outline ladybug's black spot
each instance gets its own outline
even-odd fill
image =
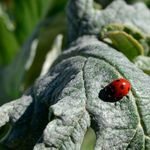
[[[123,91],[124,87],[123,84],[122,86],[121,84],[120,89],[122,89]]]
[[[119,78],[118,80],[115,81],[120,82]]]

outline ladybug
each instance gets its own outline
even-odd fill
[[[131,85],[129,81],[123,78],[118,78],[120,79],[117,79],[113,81],[108,85],[101,90],[100,90],[99,94],[99,98],[107,102],[116,102],[120,100],[125,96],[127,95],[131,88]]]

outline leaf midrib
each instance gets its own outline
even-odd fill
[[[82,53],[82,51],[79,51],[79,53],[73,52],[66,55],[65,56],[64,58],[59,61],[59,64],[62,60],[66,59],[71,58],[78,56],[81,56],[86,58],[88,59],[89,57],[99,59],[104,61],[116,70],[120,76],[124,77],[128,79],[124,73],[120,72],[119,71],[119,67],[117,66],[115,66],[111,63],[112,62],[103,57],[98,56],[95,54],[90,54]],[[141,110],[140,108],[137,100],[140,100],[141,99],[139,95],[140,94],[137,94],[135,89],[133,88],[135,87],[132,87],[131,92],[133,96],[135,99],[135,107],[136,113],[139,119],[139,125],[138,123],[137,128],[136,127],[135,131],[139,126],[140,123],[140,125],[143,131],[144,135],[144,139],[148,138],[149,140],[150,138],[147,132],[145,127],[145,123],[142,121],[142,117]],[[84,80],[84,84],[85,92],[86,93],[86,89],[85,84],[86,84]],[[86,62],[89,60],[86,60],[84,66],[85,68]],[[88,98],[87,95],[88,94],[86,94],[86,98]]]

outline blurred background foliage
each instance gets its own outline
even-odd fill
[[[42,73],[44,64],[48,63],[46,58],[53,48],[56,50],[54,58],[61,53],[60,52],[61,46],[65,47],[67,23],[65,13],[65,8],[67,0],[60,0],[59,2],[55,0],[0,0],[0,84],[0,105],[11,100],[18,98],[35,80]],[[61,41],[60,34],[62,35],[63,39],[63,44]],[[50,67],[49,63],[48,69]],[[54,52],[51,54],[54,55]],[[52,63],[52,61],[49,62]]]
[[[58,1],[54,0],[0,0],[0,106],[4,103],[17,98],[28,88],[32,85],[36,78],[40,76],[45,74],[50,67],[52,62],[54,61],[61,52],[61,50],[68,44],[66,39],[67,35],[67,21],[65,13],[65,9],[67,0],[62,0]],[[144,67],[146,71],[145,72],[149,74],[149,69],[148,62],[150,62],[149,55],[146,59],[142,57],[139,57],[133,60],[137,66]],[[94,7],[98,9],[103,9],[114,0],[95,0]],[[138,1],[145,2],[148,7],[150,7],[150,0],[125,0],[129,3],[134,3]]]

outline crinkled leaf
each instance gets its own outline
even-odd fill
[[[142,3],[137,3],[131,6],[126,4],[123,0],[115,0],[107,7],[103,10],[99,11],[93,9],[93,2],[92,0],[88,0],[88,4],[86,0],[78,0],[78,2],[72,2],[71,0],[70,6],[68,10],[68,17],[70,21],[70,25],[69,38],[70,41],[75,40],[78,35],[91,34],[89,35],[94,34],[98,35],[104,26],[114,23],[117,24],[122,24],[131,26],[133,28],[137,29],[142,32],[148,34],[150,33],[150,26],[149,28],[150,20],[150,13],[148,8]],[[79,23],[80,21],[80,25],[79,27]]]
[[[147,145],[147,141],[149,141],[149,119],[150,121],[149,114],[149,109],[148,105],[150,104],[149,98],[150,94],[149,90],[150,88],[150,79],[148,76],[138,69],[131,63],[121,54],[115,51],[103,43],[97,42],[91,39],[92,38],[86,39],[86,38],[79,42],[80,48],[76,47],[75,50],[75,56],[77,53],[76,49],[79,49],[80,55],[85,56],[87,59],[86,63],[84,67],[84,77],[87,100],[86,108],[92,117],[93,114],[92,126],[95,130],[97,135],[96,149],[99,149],[103,147],[107,149],[113,148],[118,149],[126,149],[132,140],[132,143],[136,143],[132,148],[135,146],[139,148],[136,149],[141,149]],[[123,77],[127,79],[131,82],[132,88],[131,92],[129,94],[129,100],[126,96],[120,101],[117,107],[113,104],[107,103],[102,101],[98,98],[98,94],[100,90],[109,83],[115,78],[120,78],[118,77]],[[138,135],[142,130],[142,133],[139,139],[137,135],[135,137],[136,131]],[[81,43],[84,42],[82,50]],[[91,43],[86,45],[87,41]],[[147,82],[147,85],[144,84]],[[146,86],[146,88],[141,88],[144,87]]]
[[[8,117],[3,117],[1,124],[7,119],[13,118],[13,124],[17,124],[13,127],[12,131],[5,140],[4,144],[11,148],[17,149],[21,146],[27,149],[33,144],[35,150],[48,148],[53,149],[61,149],[65,150],[72,149],[80,150],[84,137],[89,126],[93,128],[96,134],[96,142],[95,149],[98,150],[103,148],[110,149],[113,147],[115,149],[124,149],[137,147],[137,149],[143,149],[148,146],[150,133],[150,119],[149,115],[150,109],[149,104],[150,106],[150,78],[134,65],[123,55],[114,49],[92,37],[84,37],[80,39],[58,59],[53,68],[45,77],[37,81],[28,95],[32,95],[33,99],[36,100],[31,106],[31,96],[24,96],[17,102],[13,103],[13,108],[3,113],[5,104],[0,110],[0,115],[2,114]],[[123,77],[130,81],[132,88],[128,95],[118,102],[116,107],[114,103],[106,102],[98,98],[99,91],[113,80],[122,77]],[[49,121],[47,120],[48,116],[51,117]],[[7,103],[7,107],[12,105]],[[25,116],[20,121],[21,116]],[[22,139],[18,139],[21,135]],[[48,111],[48,107],[49,105],[49,114]],[[28,111],[25,111],[27,107]]]

